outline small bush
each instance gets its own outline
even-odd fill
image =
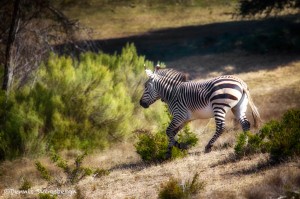
[[[271,160],[276,162],[288,159],[300,155],[300,110],[290,110],[285,113],[280,121],[273,120],[265,124],[261,129],[259,134],[253,134],[249,132],[241,134],[237,139],[237,143],[235,147],[235,152],[237,156],[251,154],[259,152],[266,152],[270,153]],[[248,144],[246,144],[246,139],[248,136]]]
[[[240,156],[245,154],[245,150],[247,143],[247,135],[246,133],[242,133],[238,135],[237,139],[237,143],[234,148],[235,152],[236,155]]]
[[[153,134],[149,132],[143,132],[138,135],[138,141],[135,145],[136,150],[143,160],[147,162],[159,162],[165,160],[166,153],[168,148],[168,138],[165,132],[165,130],[161,130],[163,131],[160,131],[155,134]],[[198,141],[198,139],[194,133],[190,131],[188,127],[187,126],[178,136],[178,142],[181,143],[187,144],[189,146],[195,146],[195,145]],[[178,158],[183,157],[187,154],[187,150],[181,150],[175,147],[174,146],[172,150],[172,154],[171,158],[174,159]]]
[[[152,134],[148,132],[144,132],[138,135],[138,141],[135,145],[136,150],[143,160],[147,162],[157,162],[162,161],[165,159],[165,155],[167,151],[168,143],[168,139],[165,133],[163,132],[159,132],[155,134]]]
[[[254,134],[248,131],[249,132],[239,134],[237,138],[236,144],[234,148],[235,154],[239,157],[246,155],[250,155],[256,153],[260,153],[260,152],[264,153],[269,151],[269,143],[265,141],[263,136],[261,135],[263,134]]]
[[[86,152],[81,154],[77,156],[73,165],[74,166],[69,165],[67,161],[64,159],[58,154],[53,150],[51,150],[51,159],[53,163],[56,163],[56,166],[62,169],[66,175],[68,180],[67,183],[75,184],[76,183],[83,179],[85,177],[93,174],[93,171],[89,168],[83,167],[82,164],[83,160],[86,156],[87,154]]]
[[[202,190],[204,190],[205,186],[205,183],[204,182],[200,182],[199,179],[199,175],[197,172],[193,177],[192,181],[188,181],[186,184],[185,182],[184,189],[187,196],[191,196],[197,194]]]
[[[205,186],[204,182],[200,182],[198,178],[199,178],[199,175],[200,174],[196,173],[191,181],[188,181],[185,183],[184,184],[180,183],[180,180],[174,178],[170,178],[170,179],[166,184],[162,184],[161,189],[159,193],[159,198],[162,199],[187,199],[198,194],[201,190],[203,190]]]
[[[168,138],[165,131],[169,122],[162,124],[158,132],[154,134],[148,131],[143,131],[145,130],[138,131],[138,137],[137,135],[138,140],[135,146],[137,152],[145,162],[160,162],[165,160],[166,153],[168,148]],[[178,137],[177,142],[186,145],[189,147],[195,146],[198,141],[196,134],[191,131],[189,125],[185,125],[185,127],[178,133]],[[175,147],[174,146],[172,150],[171,159],[183,157],[187,154],[187,150],[181,150]],[[168,117],[170,122],[172,117],[168,110],[167,106],[165,104],[165,113]]]
[[[290,110],[285,113],[280,121],[271,121],[265,125],[261,130],[262,134],[269,140],[269,150],[272,160],[279,161],[287,159],[296,156],[300,156],[300,110]]]
[[[178,134],[178,142],[181,143],[187,144],[189,146],[194,146],[198,143],[198,139],[195,133],[191,131],[189,125],[185,125],[185,126],[182,131]]]
[[[257,134],[252,134],[251,132],[247,132],[248,140],[248,144],[246,150],[248,154],[258,153],[260,152],[264,153],[268,152],[270,147],[269,144],[261,133]]]
[[[184,192],[182,186],[180,184],[179,180],[174,178],[171,178],[166,184],[162,186],[162,190],[159,193],[159,198],[162,199],[180,199],[184,198]]]
[[[32,185],[32,184],[29,180],[25,178],[23,182],[23,183],[19,189],[19,190],[23,191],[27,191],[27,190],[31,189]]]
[[[50,154],[50,158],[52,162],[56,164],[56,166],[62,170],[66,177],[66,181],[61,183],[58,179],[53,176],[51,176],[46,167],[42,165],[38,160],[36,163],[36,168],[39,172],[40,173],[42,178],[47,181],[53,183],[53,182],[58,183],[59,187],[60,186],[64,184],[75,184],[87,176],[93,175],[95,177],[99,177],[110,174],[108,170],[103,169],[97,168],[99,169],[93,169],[86,167],[82,166],[83,161],[87,154],[86,152],[81,154],[76,157],[74,163],[69,165],[68,161],[63,158],[53,149],[51,149]],[[54,181],[51,180],[53,179]]]

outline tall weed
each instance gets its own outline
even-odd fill
[[[181,183],[179,179],[174,178],[170,178],[169,181],[164,184],[161,185],[161,191],[160,189],[159,194],[158,198],[161,199],[187,199],[195,197],[199,192],[203,191],[205,187],[205,183],[201,181],[199,181],[199,175],[197,172],[193,177],[193,179],[186,182],[185,183]]]

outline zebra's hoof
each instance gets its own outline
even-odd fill
[[[212,151],[212,146],[206,146],[205,149],[205,151],[203,152],[208,153]]]

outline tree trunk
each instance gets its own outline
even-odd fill
[[[19,10],[20,0],[15,0],[14,4],[14,8],[11,22],[10,27],[7,44],[6,47],[5,56],[4,71],[4,75],[2,87],[2,90],[8,91],[9,90],[12,79],[13,73],[13,69],[10,62],[12,53],[12,49],[14,42],[17,30],[16,25],[17,27],[17,23],[16,23],[19,17]]]

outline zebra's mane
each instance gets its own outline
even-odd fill
[[[156,74],[160,76],[175,80],[180,82],[184,82],[188,81],[188,78],[187,74],[177,71],[173,69],[164,69],[156,68],[155,70],[155,74]]]

